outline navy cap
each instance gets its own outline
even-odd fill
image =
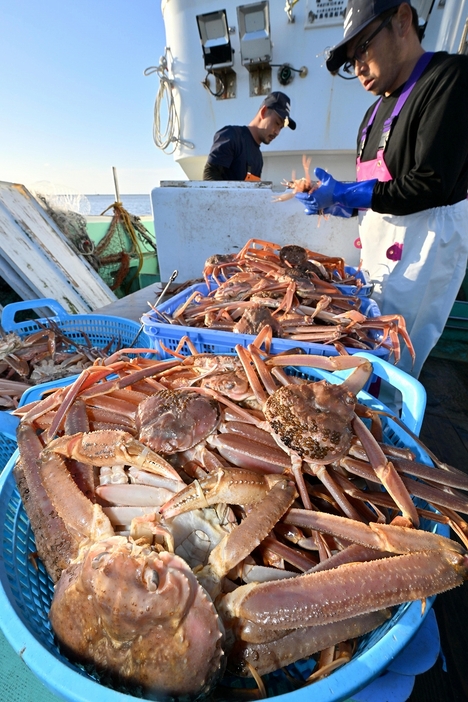
[[[326,61],[327,69],[331,72],[335,72],[347,61],[347,43],[361,32],[364,28],[381,15],[388,10],[395,8],[404,3],[411,5],[410,0],[348,0],[344,22],[344,39],[332,48]]]
[[[277,92],[272,92],[263,100],[262,106],[265,106],[275,111],[279,116],[285,120],[285,126],[289,126],[290,129],[295,130],[296,128],[296,123],[290,116],[290,100],[288,96],[282,92],[276,91]]]

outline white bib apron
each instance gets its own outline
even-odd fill
[[[370,210],[360,213],[361,266],[367,271],[374,286],[373,298],[379,305],[382,315],[404,314],[408,331],[416,352],[416,362],[412,369],[410,356],[405,348],[398,366],[418,378],[423,364],[442,332],[465,275],[468,255],[468,199],[450,206],[435,208],[404,216],[383,215]],[[387,257],[387,251],[397,244],[400,248],[401,260],[393,260]]]

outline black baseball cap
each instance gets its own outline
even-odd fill
[[[290,116],[290,100],[288,96],[282,92],[276,91],[277,92],[272,92],[263,100],[262,106],[265,106],[275,111],[279,116],[285,120],[285,126],[289,126],[290,129],[295,130],[296,128],[296,123]]]
[[[411,5],[410,0],[348,0],[344,22],[344,39],[331,49],[330,48],[326,64],[328,70],[333,73],[337,71],[347,60],[347,43],[361,32],[364,28],[381,15],[388,10],[395,8],[404,3]]]

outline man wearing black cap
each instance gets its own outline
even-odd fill
[[[344,38],[328,53],[327,68],[332,74],[341,69],[354,73],[365,90],[379,98],[365,115],[358,133],[356,170],[357,183],[340,182],[318,167],[314,172],[322,185],[310,195],[297,195],[306,205],[306,214],[326,213],[338,216],[350,216],[360,211],[359,238],[355,243],[361,250],[361,263],[374,285],[374,297],[384,315],[402,314],[417,354],[413,368],[406,350],[400,366],[417,377],[425,360],[442,332],[466,272],[468,249],[468,56],[426,52],[421,45],[417,13],[406,0],[349,0],[344,21]]]
[[[230,180],[234,181],[255,180],[260,180],[263,166],[263,159],[260,148],[261,144],[268,144],[276,138],[285,125],[294,130],[296,126],[295,121],[290,118],[290,101],[287,95],[281,92],[272,92],[264,100],[258,112],[248,126],[227,126],[216,132],[203,174],[203,180]]]

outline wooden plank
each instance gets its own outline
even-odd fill
[[[75,253],[65,237],[37,201],[22,185],[0,182],[0,254],[14,271],[25,280],[37,297],[51,297],[58,300],[69,313],[85,313],[116,300],[116,296],[87,261]]]

